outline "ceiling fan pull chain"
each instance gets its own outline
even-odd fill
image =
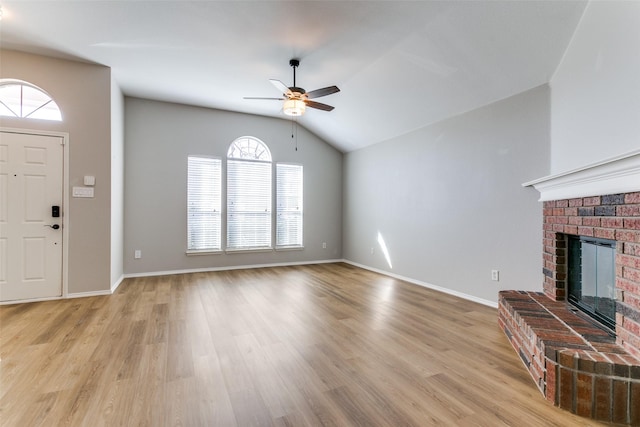
[[[291,120],[292,128],[291,133],[292,131],[291,137],[293,141],[294,139],[295,151],[298,151],[297,142],[297,118],[294,116],[293,115]],[[295,138],[294,135],[294,126],[295,128]]]

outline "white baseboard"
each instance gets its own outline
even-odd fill
[[[347,260],[342,260],[342,262],[361,268],[401,280],[424,287],[471,301],[494,308],[498,308],[498,303],[471,295],[425,282],[407,277],[392,273],[382,270],[361,264]]]
[[[115,292],[125,278],[124,274],[122,274],[117,281],[113,284],[112,284],[110,292],[111,292],[111,294],[115,293]]]
[[[66,298],[68,299],[77,298],[89,297],[98,296],[108,296],[112,294],[112,290],[104,290],[102,291],[93,291],[87,292],[71,293],[67,294]]]
[[[216,267],[193,269],[189,269],[173,270],[150,272],[124,274],[124,278],[146,277],[193,273],[206,272],[224,271],[246,269],[277,267],[320,264],[328,263],[345,262],[341,259],[332,259],[330,260],[320,260],[312,261],[292,262],[282,263],[264,264],[244,265],[232,266]]]
[[[330,260],[323,260],[296,262],[265,264],[245,265],[191,269],[160,271],[152,272],[123,274],[112,286],[110,290],[85,292],[67,294],[66,298],[75,298],[110,295],[114,293],[120,285],[126,278],[146,277],[181,274],[247,269],[292,266],[303,265],[307,265],[343,262],[357,267],[424,287],[494,308],[498,308],[498,303],[450,289],[404,276],[389,272],[345,259],[332,259]],[[2,302],[0,305],[62,299],[62,297],[47,298]]]

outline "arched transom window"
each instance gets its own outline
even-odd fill
[[[58,121],[62,120],[61,112],[58,106],[52,98],[43,90],[34,85],[20,80],[10,79],[0,79],[0,116]]]
[[[265,143],[254,137],[242,137],[237,139],[230,145],[227,156],[228,158],[233,159],[264,161],[271,162],[271,154]]]

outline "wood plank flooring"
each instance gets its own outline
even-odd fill
[[[571,415],[546,403],[497,325],[497,310],[344,264],[311,265],[127,279],[112,296],[0,306],[0,425],[7,426],[428,426],[593,426],[601,424]]]

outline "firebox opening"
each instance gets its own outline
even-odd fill
[[[585,313],[609,330],[613,334],[615,334],[616,315],[615,288],[615,266],[616,242],[611,240],[580,236],[568,236],[568,256],[567,260],[568,274],[567,280],[568,288],[568,303]]]

